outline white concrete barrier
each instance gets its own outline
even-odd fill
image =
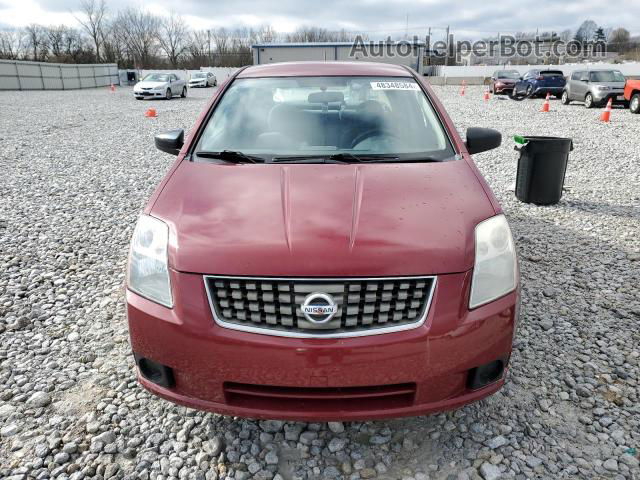
[[[64,64],[40,62],[5,60],[0,60],[0,90],[63,90],[85,88],[104,87],[113,84],[120,85],[117,64]]]

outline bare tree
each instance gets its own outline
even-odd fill
[[[80,24],[87,33],[94,43],[96,59],[97,63],[101,61],[101,47],[104,34],[104,27],[105,17],[107,10],[105,0],[81,0],[80,5],[80,10],[82,14],[81,18],[76,18]]]
[[[303,26],[294,32],[286,35],[286,42],[326,42],[349,41],[355,40],[356,34],[347,32],[343,29],[339,31],[330,31],[323,28],[308,26]]]
[[[630,33],[627,29],[620,27],[612,31],[609,37],[609,45],[615,50],[619,52],[625,52],[629,47],[631,38]]]
[[[597,30],[598,26],[594,21],[590,20],[585,20],[580,26],[576,32],[575,37],[576,40],[582,42],[588,42],[593,41]]]
[[[125,64],[130,62],[131,58],[127,57],[127,53],[124,36],[121,32],[120,26],[117,20],[106,23],[103,34],[102,43],[102,55],[105,62],[113,62]]]
[[[57,62],[61,60],[64,54],[65,44],[65,39],[67,32],[68,28],[64,25],[60,25],[58,26],[54,26],[46,27],[45,29],[48,39],[51,54],[56,57]]]
[[[31,24],[24,28],[25,30],[29,49],[31,50],[31,58],[35,61],[43,61],[46,59],[47,51],[47,38],[45,29],[41,25],[35,24]]]
[[[272,43],[278,41],[278,34],[272,26],[268,25],[263,25],[260,29],[256,31],[255,38],[255,43]]]
[[[224,55],[228,53],[230,37],[230,35],[224,27],[213,30],[212,34],[215,46],[215,52],[219,55]]]
[[[287,34],[286,38],[287,42],[323,42],[330,41],[330,35],[329,31],[323,28],[315,27],[304,26],[299,28],[294,32],[290,34]]]
[[[560,34],[560,39],[565,42],[567,42],[571,41],[573,33],[571,29],[564,29]]]
[[[161,21],[158,34],[158,40],[162,49],[166,55],[172,68],[177,68],[179,59],[187,49],[188,28],[182,17],[172,12],[169,17]]]
[[[207,31],[202,30],[198,31],[194,31],[190,33],[187,50],[189,57],[189,63],[191,67],[206,65],[207,63],[209,40],[209,36]]]
[[[0,31],[0,58],[14,60],[18,59],[24,55],[25,37],[22,31],[18,29],[8,29]]]
[[[135,8],[129,7],[119,12],[117,19],[118,26],[117,27],[118,34],[122,39],[128,54],[133,58],[134,62],[138,68],[145,68],[152,65],[152,61],[159,48],[157,39],[160,25],[160,21],[158,17],[139,8]]]

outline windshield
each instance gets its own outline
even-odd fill
[[[504,71],[498,71],[496,77],[496,78],[515,79],[519,79],[520,75],[518,71],[512,70],[506,70]]]
[[[451,159],[455,154],[441,123],[428,100],[413,78],[354,77],[288,77],[275,78],[236,79],[225,93],[198,142],[196,151],[218,152],[228,150],[262,157],[266,160],[284,156],[323,156],[340,154],[357,155],[394,155],[398,159],[422,157],[439,160]]]
[[[590,80],[593,82],[625,82],[625,77],[621,72],[617,71],[594,71],[590,73]]]
[[[144,77],[142,81],[165,82],[169,81],[169,75],[167,74],[160,74],[154,73],[156,74],[149,74]]]
[[[192,76],[192,78],[206,78],[207,74],[205,73],[194,73]]]

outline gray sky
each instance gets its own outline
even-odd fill
[[[125,6],[139,6],[161,15],[167,15],[172,9],[183,15],[192,28],[200,29],[230,26],[271,24],[278,32],[290,32],[303,25],[320,26],[331,30],[344,28],[348,31],[367,32],[372,39],[381,38],[388,34],[399,36],[404,34],[408,15],[409,33],[424,36],[428,26],[434,27],[434,36],[443,35],[443,27],[450,25],[459,38],[476,38],[498,33],[512,33],[516,31],[555,30],[576,29],[582,21],[588,18],[605,27],[624,26],[635,34],[640,33],[640,0],[613,0],[603,5],[602,0],[538,0],[532,3],[521,0],[456,1],[442,0],[332,0],[313,1],[295,0],[260,1],[256,0],[211,1],[203,0],[159,0],[147,1],[107,0],[111,13]],[[78,9],[79,0],[0,0],[0,24],[22,26],[31,23],[76,25],[76,21],[72,12]]]

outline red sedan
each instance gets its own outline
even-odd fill
[[[489,86],[490,92],[494,94],[510,94],[513,92],[515,85],[521,78],[520,73],[516,70],[497,70],[492,75]]]
[[[505,380],[518,315],[519,275],[513,238],[497,201],[469,156],[498,146],[502,138],[496,130],[469,128],[464,142],[424,78],[403,67],[376,63],[305,62],[254,66],[242,69],[220,87],[186,139],[181,129],[156,136],[156,147],[178,158],[149,201],[134,230],[128,268],[126,300],[132,347],[142,385],[152,392],[175,403],[234,416],[304,420],[355,420],[416,415],[455,409],[499,391]]]

